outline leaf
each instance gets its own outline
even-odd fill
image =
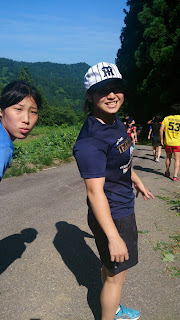
[[[169,253],[164,253],[163,256],[164,256],[163,261],[174,262],[174,255],[173,255]]]
[[[180,271],[176,272],[178,273],[171,274],[174,276],[180,277]]]
[[[145,231],[141,230],[138,230],[138,233],[141,234],[149,233],[149,230],[143,230]]]

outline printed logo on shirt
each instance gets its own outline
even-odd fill
[[[119,149],[120,154],[125,152],[125,151],[129,149],[130,146],[131,148],[131,141],[129,138],[127,139],[122,143],[117,146],[118,151]],[[118,139],[119,140],[122,138]]]
[[[123,140],[125,139],[122,137],[118,139],[116,143],[116,145],[120,145],[118,144]]]
[[[132,146],[130,148],[130,159],[127,164],[120,167],[120,170],[121,168],[123,170],[123,174],[127,173],[127,172],[131,167],[132,160],[133,154],[133,150],[134,150]]]

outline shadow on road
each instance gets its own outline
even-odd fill
[[[142,151],[146,151],[147,153],[148,149],[145,149],[136,147],[136,150]]]
[[[30,243],[34,241],[38,233],[35,229],[31,228],[27,228],[27,229],[22,230],[20,234],[14,234],[7,237],[1,240],[0,241],[0,274],[4,272],[8,267],[11,264],[17,259],[21,258],[21,257],[23,253],[26,249],[26,247],[25,243]]]
[[[145,160],[149,160],[154,162],[154,157],[152,153],[152,155],[150,154],[146,154],[143,156],[133,155],[133,158],[139,158]],[[164,159],[166,158],[162,156],[159,158]],[[147,157],[148,156],[150,157]]]
[[[158,171],[151,168],[146,168],[139,166],[136,165],[134,166],[133,167],[134,170],[138,170],[147,172],[163,176],[165,175],[163,173]]]
[[[148,160],[152,161],[153,160],[147,157],[143,156],[141,156],[133,155],[133,158],[138,158],[146,160]]]
[[[84,238],[94,238],[91,234],[83,231],[76,226],[63,221],[55,223],[58,231],[54,239],[53,243],[55,247],[61,256],[64,262],[74,275],[76,277],[78,284],[84,286],[88,289],[87,298],[88,303],[96,320],[100,320],[100,303],[99,299],[101,288],[101,279],[100,275],[101,265],[100,261],[91,249],[86,243]]]
[[[152,154],[144,154],[153,158],[153,162],[154,160],[154,155]],[[165,159],[165,157],[161,155],[160,158],[161,159]]]

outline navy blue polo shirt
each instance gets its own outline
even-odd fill
[[[7,132],[2,125],[0,121],[0,182],[2,178],[6,169],[10,164],[12,156],[14,151],[14,147],[12,142]]]
[[[134,212],[134,196],[131,178],[131,168],[133,148],[132,145],[131,140],[122,121],[116,116],[115,122],[111,125],[103,124],[98,120],[94,116],[90,115],[85,122],[81,130],[73,149],[73,153],[77,162],[78,167],[82,178],[86,179],[91,178],[96,178],[105,177],[104,191],[107,197],[110,207],[112,218],[115,219],[127,216]],[[89,201],[88,204],[90,208]]]

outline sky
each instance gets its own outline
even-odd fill
[[[0,29],[0,42],[1,44],[0,57],[11,59],[16,61],[35,62],[45,62],[45,61],[68,64],[84,62],[91,66],[96,64],[101,61],[114,63],[117,52],[121,45],[120,40],[121,29],[124,25],[124,19],[125,15],[123,9],[127,9],[125,0],[67,0],[1,0]]]

